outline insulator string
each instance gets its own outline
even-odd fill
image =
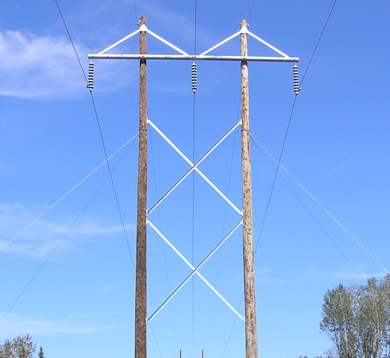
[[[301,86],[299,84],[299,79],[298,68],[297,64],[294,64],[293,68],[293,72],[294,90],[295,94],[297,95],[301,89]]]
[[[91,61],[89,64],[88,74],[88,78],[87,87],[91,93],[93,88],[94,82],[94,63]]]
[[[191,67],[192,79],[192,89],[193,93],[195,93],[197,89],[197,64],[194,62],[193,62]]]

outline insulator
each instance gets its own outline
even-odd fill
[[[197,89],[197,64],[194,62],[193,62],[191,67],[192,77],[192,87],[193,93],[195,93]]]
[[[293,70],[294,86],[294,91],[297,96],[298,92],[302,89],[301,88],[299,84],[299,81],[298,68],[297,64],[294,64]]]
[[[91,61],[89,64],[88,76],[88,80],[87,87],[90,91],[91,92],[92,92],[93,86],[94,68],[94,63]]]

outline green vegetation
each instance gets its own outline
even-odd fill
[[[341,284],[337,287],[327,292],[324,297],[324,303],[322,309],[322,320],[320,323],[320,330],[332,340],[335,346],[335,355],[341,358],[390,358],[390,273],[381,280],[373,278],[369,279],[366,285],[353,285],[350,287],[345,287]]]
[[[41,346],[38,354],[38,358],[44,358],[44,353],[42,348]]]
[[[4,344],[0,346],[0,358],[33,358],[35,353],[36,347],[32,340],[31,336],[27,335],[25,336],[19,336],[13,339],[12,341],[6,340]],[[44,358],[44,354],[42,346],[39,351],[38,358]]]
[[[335,288],[326,292],[322,309],[322,320],[320,324],[321,331],[329,337],[334,344],[333,348],[325,352],[323,356],[318,356],[313,358],[390,358],[390,273],[381,280],[374,278],[369,279],[366,285],[354,285],[347,287],[340,284]],[[6,340],[4,344],[0,346],[0,358],[34,358],[36,347],[30,335],[16,337],[12,341]],[[38,358],[45,358],[42,346],[38,353]],[[299,358],[307,358],[305,355]]]

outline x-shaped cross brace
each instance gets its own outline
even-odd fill
[[[206,257],[196,268],[192,265],[156,227],[148,220],[147,222],[154,230],[176,253],[191,269],[192,271],[187,277],[163,303],[148,319],[147,322],[154,318],[155,316],[196,273],[213,291],[240,319],[245,320],[223,297],[198,271],[203,265],[242,224],[242,220],[237,224]],[[237,212],[242,216],[242,212],[204,175],[197,167],[209,154],[241,124],[241,122],[236,123],[203,157],[194,164],[156,127],[149,119],[148,122],[171,146],[191,167],[173,187],[148,211],[148,215],[157,208],[161,203],[193,170],[197,171],[208,184]]]

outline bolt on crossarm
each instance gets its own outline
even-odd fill
[[[252,196],[251,169],[250,146],[249,117],[249,98],[248,75],[248,64],[245,60],[241,62],[241,142],[242,167],[243,213],[243,252],[244,274],[245,321],[246,351],[246,358],[258,358],[257,335],[256,311],[255,290],[254,265],[253,234]],[[248,54],[247,47],[247,28],[246,19],[241,20],[241,37],[240,46],[241,56],[245,58]]]

